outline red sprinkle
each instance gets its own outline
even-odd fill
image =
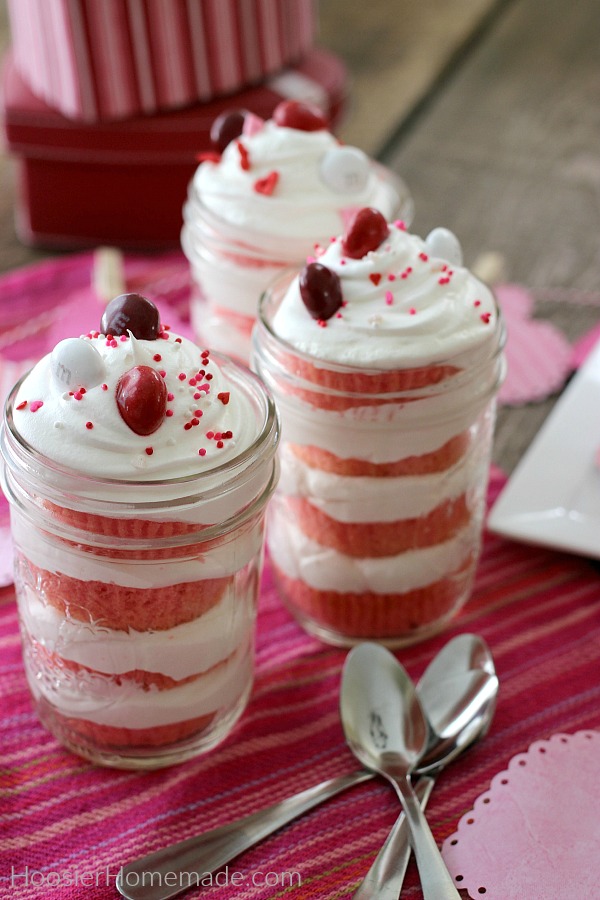
[[[174,394],[170,392],[167,395],[167,400],[169,401],[173,401],[174,399]]]
[[[395,275],[391,273],[387,275],[388,281],[392,282],[396,280],[396,275]]]
[[[161,354],[157,353],[153,356],[153,360],[157,362],[161,361],[162,359],[162,358]]]
[[[217,163],[221,160],[221,154],[215,151],[206,151],[198,153],[195,157],[196,161],[200,164],[206,161]]]
[[[222,440],[219,440],[216,445],[219,449],[223,448],[224,445]]]
[[[201,456],[205,456],[206,454],[206,449],[204,448],[200,448],[198,452],[199,455]]]
[[[166,417],[172,417],[174,413],[173,414],[173,410],[169,409],[165,412]]]
[[[427,262],[429,258],[427,253],[423,252],[420,252],[419,255],[419,259],[423,261],[423,262]]]
[[[199,419],[196,417],[195,417],[191,419],[191,425],[194,426],[198,426],[199,424]]]
[[[214,432],[212,431],[210,431],[206,433],[206,435],[207,439],[212,440],[214,437]]]
[[[89,429],[93,429],[93,424],[91,421],[87,421],[89,422],[86,422],[86,428]]]
[[[250,168],[250,161],[249,154],[246,148],[242,142],[238,140],[236,143],[240,157],[240,166],[244,171],[248,171]]]
[[[145,448],[145,453],[150,456],[153,455],[153,447],[150,446]]]
[[[194,415],[199,418],[201,418],[203,415],[203,411],[199,409],[197,409],[196,411],[195,409]]]
[[[184,430],[189,430],[193,427],[192,426],[191,422],[186,422],[184,425]]]
[[[19,410],[25,409],[27,405],[27,401],[25,400],[23,401],[17,405],[16,409]]]
[[[178,375],[178,379],[181,381],[182,381],[186,380],[186,376],[183,372]]]
[[[484,324],[489,324],[491,316],[491,313],[487,312],[482,314],[481,314],[480,318]]]
[[[157,370],[159,371],[159,375],[163,378],[166,378],[166,370],[162,369],[161,370]]]
[[[211,373],[207,373],[205,377],[207,381],[208,381],[212,380],[213,376]]]
[[[380,283],[382,276],[380,273],[373,273],[369,275],[370,282],[371,281],[376,287]]]
[[[276,171],[272,171],[266,175],[266,176],[255,181],[253,186],[255,191],[260,194],[268,196],[272,195],[279,181],[279,173]]]
[[[480,300],[476,300],[475,299],[474,304],[475,307],[479,307],[481,305],[481,301]]]
[[[101,388],[103,391],[107,391],[108,389],[108,385],[105,383],[104,382],[101,386]]]
[[[223,405],[227,405],[229,403],[230,397],[230,392],[222,392],[218,393],[217,398],[221,401]]]
[[[446,276],[445,276],[438,278],[438,282],[441,286],[442,285],[448,284],[450,282],[450,278]]]

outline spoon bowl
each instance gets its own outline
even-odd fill
[[[446,868],[411,784],[410,776],[430,743],[431,728],[424,714],[414,686],[405,670],[391,653],[379,644],[366,642],[357,646],[348,654],[343,672],[340,699],[341,718],[346,738],[350,748],[362,764],[387,778],[395,788],[405,813],[422,885],[424,900],[459,900],[459,895]]]

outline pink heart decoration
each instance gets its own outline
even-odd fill
[[[469,897],[490,900],[560,900],[566,897],[597,898],[600,881],[600,818],[597,811],[597,787],[600,776],[600,732],[582,731],[573,735],[557,734],[548,739],[532,743],[527,752],[516,755],[510,762],[507,770],[494,776],[489,790],[476,799],[473,809],[461,818],[457,831],[444,842],[442,850],[444,859],[457,887],[468,891]]]
[[[572,368],[572,348],[561,332],[550,323],[533,319],[534,300],[531,294],[520,285],[506,284],[494,288],[506,322],[508,336],[506,348],[507,375],[499,394],[499,402],[504,405],[515,406],[542,400],[561,389]]]

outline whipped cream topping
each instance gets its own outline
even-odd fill
[[[220,362],[185,338],[163,329],[157,340],[139,340],[130,333],[111,339],[97,332],[62,342],[36,365],[21,384],[14,402],[14,422],[17,432],[33,448],[58,465],[83,474],[110,479],[139,481],[185,477],[208,471],[233,459],[257,439],[256,413],[249,398],[226,375]],[[137,434],[125,421],[117,403],[117,391],[120,378],[130,370],[139,366],[152,368],[164,382],[167,392],[166,413],[156,430],[149,434]],[[71,359],[81,360],[75,381]]]
[[[204,161],[195,172],[190,192],[222,220],[248,233],[248,240],[261,233],[284,238],[303,238],[305,254],[315,239],[327,240],[342,229],[348,216],[357,208],[367,205],[376,207],[388,218],[396,214],[402,199],[406,208],[401,212],[408,219],[408,202],[403,184],[389,172],[375,164],[356,148],[341,148],[336,138],[327,130],[308,131],[278,125],[270,119],[257,130],[229,143],[218,162]],[[348,149],[355,157],[346,181],[334,177],[350,159]]]
[[[468,362],[464,355],[493,341],[497,316],[497,307],[491,291],[465,268],[432,255],[426,242],[405,230],[401,222],[390,225],[388,237],[377,248],[354,260],[344,254],[342,238],[334,240],[317,260],[340,277],[343,307],[325,322],[312,318],[300,297],[299,277],[295,278],[270,322],[273,332],[300,352],[319,360],[350,366],[388,370],[418,367],[450,360],[461,367]]]

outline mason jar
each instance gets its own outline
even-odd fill
[[[9,501],[15,558],[15,583],[26,675],[40,720],[67,748],[99,765],[146,770],[177,763],[215,747],[230,731],[248,703],[253,677],[255,617],[263,553],[265,507],[279,477],[275,454],[279,433],[278,419],[272,399],[255,376],[223,357],[218,362],[233,389],[243,394],[254,421],[254,441],[226,462],[185,477],[137,481],[93,477],[58,465],[27,444],[14,424],[16,385],[8,398],[0,437],[3,460],[1,484]]]
[[[273,209],[270,216],[257,217],[257,226],[251,229],[222,214],[214,201],[209,206],[192,179],[183,211],[184,223],[181,236],[182,249],[189,262],[191,279],[190,316],[196,339],[247,364],[250,358],[252,328],[256,321],[259,298],[271,282],[288,269],[301,267],[308,256],[330,241],[331,235],[325,233],[316,238],[312,229],[302,231],[303,200],[270,198]],[[406,185],[396,174],[376,163],[369,163],[377,173],[382,193],[386,197],[387,214],[409,223],[413,214],[413,202]],[[332,207],[336,200],[333,194],[328,202]],[[340,225],[344,224],[342,217],[336,213]],[[245,201],[240,196],[239,205],[243,206]]]
[[[274,332],[272,321],[294,277],[287,273],[262,295],[253,346],[253,368],[273,392],[282,418],[281,481],[270,505],[266,542],[280,598],[305,630],[326,642],[347,647],[368,638],[395,648],[416,642],[440,630],[469,598],[480,549],[497,392],[504,375],[504,326],[499,313],[484,343],[470,353],[468,367],[463,359],[444,359],[434,366],[389,370],[327,362],[301,352]]]

